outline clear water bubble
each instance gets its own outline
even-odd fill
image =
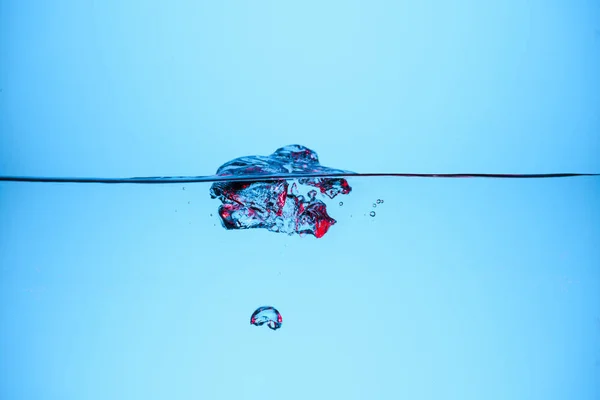
[[[343,202],[339,202],[339,206],[343,206]]]
[[[261,326],[265,324],[272,330],[276,330],[280,328],[282,324],[282,317],[278,310],[271,306],[262,306],[255,310],[251,317],[250,322],[253,325],[257,326]]]
[[[377,206],[376,202],[375,204],[374,202],[372,205],[373,208],[376,208]]]
[[[373,211],[371,211],[369,215],[372,217],[375,217],[376,213]]]
[[[300,145],[291,145],[279,149],[269,156],[250,156],[237,158],[222,165],[217,171],[217,175],[250,177],[267,174],[282,176],[269,181],[246,181],[242,182],[222,181],[213,183],[210,190],[211,197],[223,202],[218,211],[224,227],[228,229],[241,229],[264,228],[270,231],[290,234],[311,234],[318,238],[322,237],[336,221],[327,214],[327,204],[317,199],[319,193],[332,199],[340,194],[344,195],[350,193],[351,189],[346,180],[342,178],[310,177],[294,179],[293,183],[285,179],[285,174],[296,173],[332,173],[349,172],[320,166],[316,152]],[[315,188],[307,193],[307,199],[300,194],[299,186],[307,186]]]
[[[379,199],[375,202],[378,204],[380,204],[384,202],[380,199]]]

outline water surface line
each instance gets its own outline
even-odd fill
[[[350,177],[354,178],[365,177],[425,178],[484,178],[507,179],[531,179],[554,178],[583,177],[595,177],[600,176],[598,173],[552,173],[530,174],[507,174],[485,173],[443,173],[439,174],[431,173],[360,173],[344,172],[342,173],[301,173],[244,175],[238,176],[234,175],[184,176],[142,177],[120,178],[80,177],[51,177],[29,176],[0,176],[0,182],[56,183],[92,183],[115,184],[160,184],[193,183],[232,182],[254,182],[284,179],[315,178],[329,178]]]

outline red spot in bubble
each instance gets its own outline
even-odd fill
[[[332,224],[332,223],[327,220],[321,220],[316,223],[315,238],[320,238],[324,236]]]
[[[285,190],[283,191],[281,191],[278,197],[278,207],[277,215],[280,216],[282,215],[286,200],[287,194]]]

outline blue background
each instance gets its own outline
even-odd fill
[[[338,221],[323,239],[291,237],[264,231],[224,231],[216,216],[217,200],[210,200],[207,185],[128,186],[0,183],[0,399],[398,399],[596,399],[600,398],[600,185],[596,178],[522,181],[472,180],[353,179],[351,195],[330,202],[330,214]],[[317,151],[323,165],[360,172],[484,172],[493,173],[596,172],[600,171],[600,3],[591,0],[478,2],[408,1],[87,1],[4,0],[0,2],[0,175],[95,176],[212,175],[223,162],[242,155],[267,155],[283,145],[299,143]],[[260,305],[275,305],[283,314],[283,327],[276,332],[248,325],[251,312]],[[384,199],[375,217],[368,216],[376,199]]]

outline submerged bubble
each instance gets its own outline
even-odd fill
[[[228,176],[259,177],[264,174],[283,176],[266,181],[251,181],[239,182],[225,181],[215,182],[210,189],[211,197],[219,199],[222,203],[218,211],[225,229],[240,229],[263,228],[273,232],[292,234],[311,234],[318,238],[322,237],[336,221],[327,214],[327,205],[316,197],[320,193],[330,198],[350,193],[351,189],[346,180],[342,178],[310,177],[295,179],[290,186],[284,175],[291,173],[322,174],[348,172],[320,166],[316,152],[296,144],[277,149],[271,156],[255,156],[241,157],[228,162],[217,170],[217,175]],[[319,189],[307,191],[306,198],[299,191],[308,187]]]
[[[382,199],[378,199],[377,202],[379,204],[381,204],[385,201]]]
[[[257,326],[261,326],[265,324],[272,330],[276,330],[280,328],[282,324],[282,317],[278,310],[271,306],[262,306],[255,310],[251,317],[250,322],[253,325]]]
[[[339,206],[343,206],[343,202],[339,202]]]
[[[369,215],[372,217],[375,217],[376,213],[373,211],[371,211]]]
[[[374,202],[372,205],[373,208],[376,208],[377,206],[376,202],[375,204]]]

